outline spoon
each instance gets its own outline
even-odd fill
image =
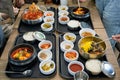
[[[21,74],[25,76],[30,76],[32,74],[32,70],[26,70],[22,72],[20,72],[8,71],[0,71],[2,73],[17,73]]]

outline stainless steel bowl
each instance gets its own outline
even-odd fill
[[[104,41],[103,40],[98,37],[83,37],[85,38],[81,38],[78,43],[79,52],[82,57],[86,59],[96,58],[100,58],[104,56],[105,55],[106,45]],[[99,54],[95,52],[96,53],[91,53],[84,50],[86,49],[82,49],[84,48],[80,46],[83,45],[85,45],[86,42],[91,42],[89,41],[100,42],[98,41],[102,41],[104,42],[102,42],[99,44],[102,48],[102,50],[103,51],[99,52]],[[85,46],[88,47],[88,45]]]

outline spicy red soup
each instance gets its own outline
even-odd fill
[[[71,66],[70,64],[70,69],[74,72],[81,71],[82,70],[82,66],[81,66],[78,64],[72,64]]]

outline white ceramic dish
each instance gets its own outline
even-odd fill
[[[77,71],[83,71],[84,70],[84,66],[82,62],[78,61],[73,61],[69,63],[68,66],[68,71],[73,77]],[[79,68],[76,69],[75,70],[76,67],[77,64],[77,68],[79,65]],[[75,69],[74,72],[73,69]],[[75,65],[73,65],[74,63]]]
[[[84,37],[95,36],[96,34],[96,33],[93,29],[89,28],[83,28],[79,31],[79,35],[82,37]]]
[[[71,19],[67,16],[59,16],[58,20],[60,24],[67,24],[69,21]]]
[[[48,16],[54,17],[54,12],[52,11],[45,11],[44,14],[45,17]]]
[[[81,23],[77,20],[71,20],[66,24],[68,25],[68,29],[73,30],[79,30],[77,29],[81,28]]]
[[[48,22],[44,22],[46,23],[42,23],[41,26],[42,31],[43,31],[47,32],[52,30],[53,28],[53,24],[52,24]]]
[[[73,42],[69,41],[63,41],[60,43],[60,47],[63,52],[65,52],[65,51],[73,49],[74,45]]]
[[[87,61],[86,61],[85,65],[86,69],[92,73],[93,75],[97,75],[100,74],[101,70],[102,72],[101,68],[101,64],[102,64],[100,60],[96,59],[91,59]]]
[[[75,50],[68,50],[64,52],[64,57],[65,61],[69,62],[78,60],[79,55],[77,51]],[[71,56],[70,57],[70,55],[71,55]]]
[[[64,10],[62,10],[58,12],[58,15],[61,16],[68,16],[69,14],[69,12]]]
[[[52,48],[52,42],[48,40],[42,40],[38,45],[38,47],[42,50],[43,49],[47,49],[51,50]]]
[[[66,10],[67,11],[68,10],[68,6],[62,5],[58,7],[58,10],[61,11],[62,10]]]
[[[34,38],[38,40],[39,41],[45,40],[46,38],[46,37],[42,32],[36,31],[33,33]]]
[[[48,22],[52,24],[54,23],[54,18],[50,16],[45,17],[43,20],[45,21],[43,22]]]
[[[52,59],[52,52],[49,50],[42,50],[40,51],[39,51],[37,56],[40,61],[41,62],[47,60]]]
[[[55,70],[55,62],[51,60],[45,60],[47,61],[43,61],[39,64],[39,68],[41,72],[42,73],[46,75],[52,74]]]
[[[23,38],[24,40],[30,42],[35,41],[35,37],[34,39],[33,34],[35,32],[26,32],[25,34],[24,32]]]
[[[68,32],[63,35],[63,39],[66,41],[70,41],[75,42],[76,40],[76,35],[73,33]]]

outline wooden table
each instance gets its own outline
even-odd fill
[[[12,33],[8,40],[8,41],[4,50],[1,56],[0,61],[0,71],[4,71],[6,67],[8,60],[7,62],[8,58],[8,54],[13,45],[15,41],[16,36],[19,34],[17,30],[18,28],[19,23],[21,19],[21,15],[24,9],[30,5],[27,4],[22,7],[20,12],[14,24],[13,32]],[[98,13],[96,8],[92,3],[88,1],[88,2],[82,4],[82,6],[85,6],[89,8],[90,10],[92,23],[96,32],[97,32],[102,39],[104,39],[108,38],[105,30],[101,21]],[[112,80],[120,80],[120,75],[119,77],[120,71],[120,70],[115,56],[111,46],[110,43],[111,42],[106,42],[107,48],[106,52],[106,56],[108,60],[114,67],[115,68],[116,74],[115,78],[111,79],[107,78],[91,79],[89,80],[109,80],[107,79]],[[64,80],[59,74],[58,55],[57,56],[57,74],[52,78],[43,78],[45,79],[41,78],[20,78],[20,80]],[[0,73],[0,80],[15,80],[17,79],[9,78],[7,77],[4,73]],[[71,1],[73,0],[68,0],[68,6],[76,6],[76,4],[72,4]],[[55,33],[57,37],[57,44],[58,42],[58,34],[56,31]],[[51,5],[53,6],[57,8],[57,5]],[[40,3],[37,4],[44,4],[40,2]],[[58,50],[58,45],[57,48]]]

